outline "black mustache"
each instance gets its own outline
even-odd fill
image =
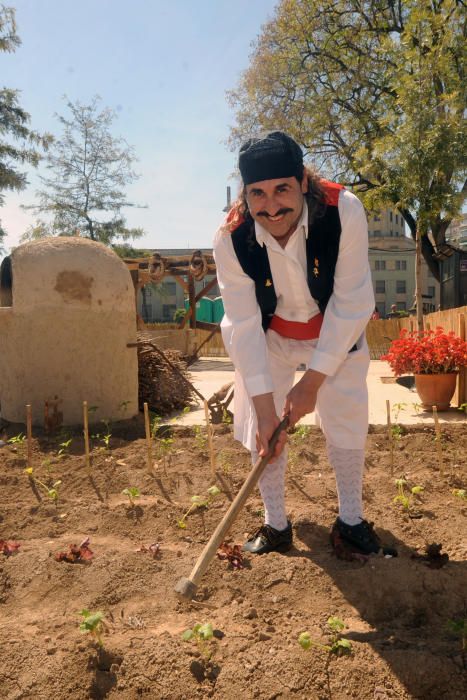
[[[257,216],[263,216],[267,218],[274,217],[294,211],[292,209],[288,208],[284,208],[279,210],[274,214],[269,214],[269,213],[265,211],[261,211],[257,213]]]

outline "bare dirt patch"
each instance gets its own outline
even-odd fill
[[[334,478],[326,459],[323,437],[316,428],[295,448],[287,481],[288,510],[294,525],[294,547],[288,554],[246,558],[244,569],[233,569],[227,561],[213,560],[193,603],[179,603],[172,589],[180,577],[187,575],[249,470],[249,455],[233,441],[230,426],[217,426],[214,441],[219,465],[216,482],[222,493],[206,508],[198,508],[186,518],[186,530],[176,524],[190,506],[192,495],[203,495],[214,482],[202,436],[191,428],[173,427],[169,458],[148,475],[141,418],[113,428],[109,449],[94,451],[92,478],[86,473],[81,435],[76,430],[68,455],[56,457],[62,437],[34,439],[34,475],[49,486],[60,479],[57,504],[27,477],[23,456],[10,445],[0,448],[0,540],[21,543],[15,554],[0,554],[0,696],[9,700],[79,700],[87,698],[153,699],[230,698],[394,699],[453,700],[466,697],[465,661],[460,642],[448,625],[466,618],[467,599],[466,528],[467,502],[451,492],[466,487],[465,460],[467,441],[465,426],[443,425],[443,477],[439,472],[433,430],[418,425],[404,430],[396,445],[394,477],[389,474],[390,455],[385,428],[374,428],[369,436],[364,494],[368,519],[374,520],[386,543],[399,548],[398,558],[373,557],[365,563],[337,560],[329,546],[329,529],[337,514]],[[328,616],[339,616],[345,623],[344,637],[352,642],[353,654],[338,659],[320,650],[302,650],[296,639],[306,629],[313,639],[326,643],[325,627]],[[261,500],[256,492],[233,528],[232,543],[240,543],[262,523]],[[103,611],[107,626],[103,650],[78,629],[81,610]],[[207,662],[195,643],[182,641],[182,633],[196,623],[213,623],[212,657]],[[409,485],[425,487],[408,514],[392,502],[396,492],[394,479],[404,475]],[[55,555],[83,542],[88,536],[92,559],[57,562]],[[424,547],[436,542],[449,557],[439,568],[432,568]],[[136,485],[141,494],[132,508],[122,490]],[[17,434],[22,426],[10,426],[3,440]]]

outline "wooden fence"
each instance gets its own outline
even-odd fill
[[[388,350],[392,340],[398,338],[401,329],[416,330],[416,317],[411,317],[369,321],[366,333],[371,359],[379,359]],[[177,349],[190,356],[209,335],[209,331],[198,329],[193,330],[187,329],[178,330],[172,326],[154,325],[145,327],[145,332],[158,341],[162,349],[167,348]],[[440,325],[446,332],[453,331],[462,338],[466,340],[466,327],[467,306],[436,312],[424,316],[425,329],[434,329]],[[216,333],[201,349],[200,355],[211,357],[227,357],[220,333]],[[466,369],[459,373],[458,384],[454,401],[459,405],[467,401],[467,392]]]

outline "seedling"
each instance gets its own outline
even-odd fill
[[[202,656],[207,662],[212,658],[212,650],[213,628],[211,623],[207,623],[203,624],[197,623],[192,628],[185,631],[182,636],[183,641],[195,641]]]
[[[465,489],[453,489],[452,492],[453,495],[463,500],[467,500],[467,490]]]
[[[298,638],[298,642],[303,649],[307,650],[312,646],[326,651],[339,657],[352,652],[352,645],[350,641],[341,637],[341,633],[345,626],[344,622],[340,619],[336,617],[329,617],[327,621],[329,640],[329,644],[321,644],[312,639],[307,631],[301,633]]]
[[[103,648],[103,642],[102,637],[107,630],[107,627],[104,618],[104,614],[100,611],[93,613],[87,609],[83,609],[78,613],[83,617],[83,621],[79,625],[80,632],[92,634],[91,635],[97,643],[99,647]]]
[[[24,450],[25,445],[26,437],[23,433],[19,433],[18,435],[14,436],[7,440],[7,443],[12,445],[15,450],[20,454],[22,454]]]
[[[127,496],[129,500],[130,507],[133,508],[135,507],[135,499],[139,498],[141,494],[140,495],[140,490],[136,487],[128,487],[128,488],[123,489],[122,494]]]
[[[455,637],[459,638],[461,645],[461,652],[463,657],[467,650],[467,618],[457,619],[448,620],[447,624],[447,628],[450,633]]]
[[[191,505],[187,511],[177,523],[178,527],[182,529],[186,529],[186,519],[190,513],[197,509],[208,508],[213,501],[220,493],[220,489],[216,486],[211,486],[207,491],[207,496],[203,496],[195,495],[191,497]]]
[[[57,453],[57,457],[60,459],[64,458],[69,452],[69,449],[72,442],[72,438],[70,438],[70,439],[59,444],[59,448],[60,448]]]
[[[199,451],[204,452],[207,446],[207,438],[201,426],[195,424],[194,428],[195,438],[195,442],[197,447]]]
[[[59,491],[58,490],[62,483],[62,481],[58,480],[53,483],[51,487],[50,487],[43,482],[36,478],[32,477],[35,483],[41,487],[49,498],[56,503],[57,503],[59,495]]]
[[[409,513],[413,504],[413,500],[414,496],[417,496],[424,491],[424,487],[420,485],[416,485],[407,490],[408,486],[408,482],[403,478],[395,479],[395,483],[398,494],[393,499],[393,503],[400,503],[405,511]]]
[[[391,426],[391,434],[393,439],[396,440],[400,440],[402,436],[403,432],[402,428],[399,424],[395,424]]]

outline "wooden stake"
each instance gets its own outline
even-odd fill
[[[27,429],[27,464],[28,468],[32,467],[32,413],[31,404],[26,405]]]
[[[432,408],[435,427],[436,438],[438,461],[439,469],[441,476],[444,476],[444,471],[442,450],[441,439],[441,432],[438,418],[437,407],[435,404]]]
[[[215,458],[212,439],[212,427],[210,423],[209,415],[209,411],[208,404],[206,400],[204,400],[204,406],[207,431],[208,442],[210,454],[210,458],[211,470],[213,478],[217,477],[216,476],[215,462]]]
[[[386,400],[387,417],[388,435],[389,442],[390,448],[390,472],[392,478],[394,469],[394,442],[392,433],[391,416],[391,412],[390,401]]]
[[[83,401],[83,430],[85,449],[85,453],[86,467],[89,473],[91,472],[91,466],[89,444],[89,438],[88,415],[88,406],[87,401]]]
[[[147,468],[149,473],[152,474],[153,461],[152,454],[152,440],[151,436],[149,416],[148,403],[144,401],[144,415],[145,429],[147,448]]]

